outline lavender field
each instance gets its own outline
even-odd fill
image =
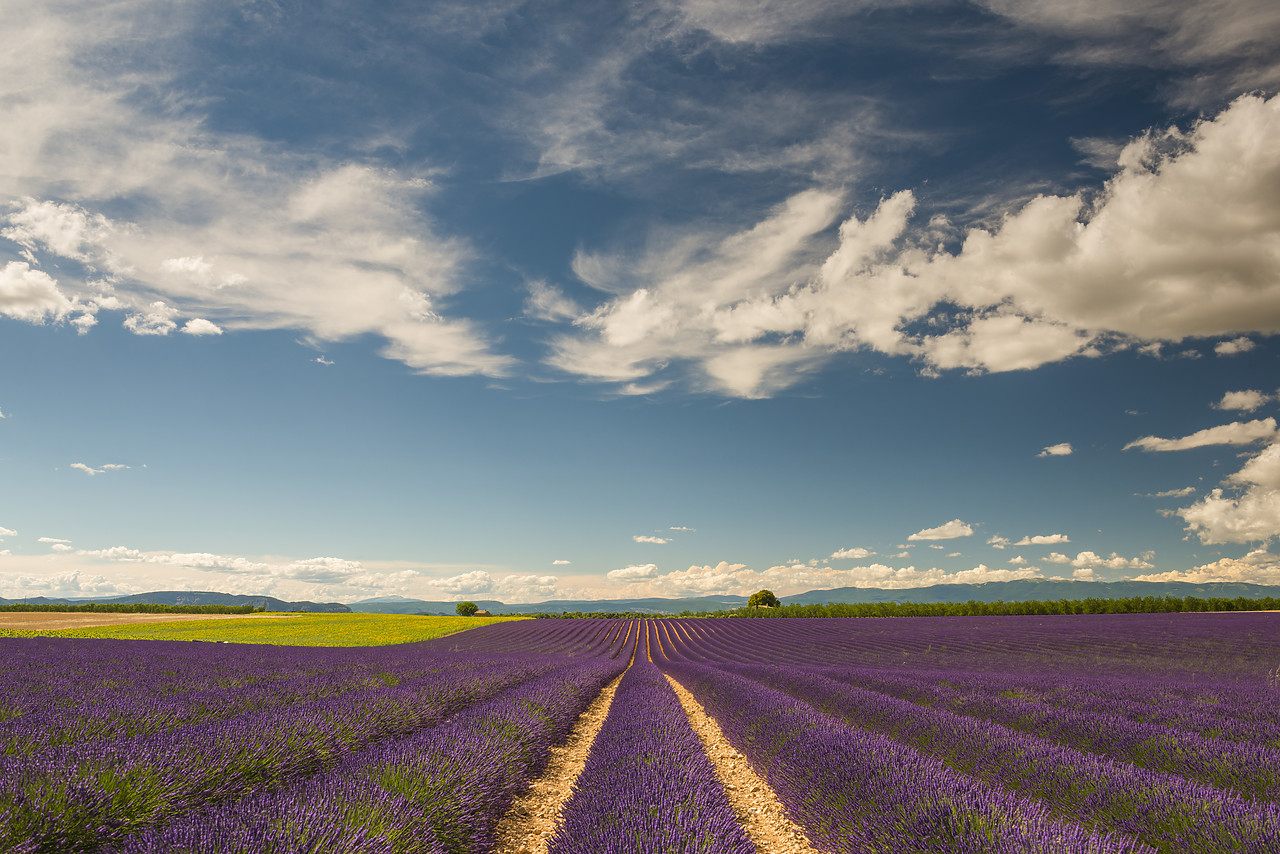
[[[486,852],[498,849],[497,825],[598,693],[621,676],[612,705],[547,848],[552,853],[764,851],[744,833],[667,677],[688,689],[821,852],[1280,852],[1280,613],[841,620],[535,620],[493,625],[433,641],[368,649],[45,638],[0,639],[0,852],[52,853],[269,852]]]

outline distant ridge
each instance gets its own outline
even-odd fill
[[[124,596],[98,597],[35,597],[19,599],[0,599],[0,604],[67,604],[74,605],[92,602],[127,604],[150,603],[169,605],[189,605],[204,606],[208,605],[251,606],[271,611],[294,612],[351,613],[352,609],[346,605],[337,603],[290,602],[273,597],[196,591],[160,591]]]
[[[906,589],[857,588],[851,587],[812,591],[780,598],[784,604],[801,604],[907,602],[929,603],[977,601],[982,602],[1044,600],[1116,599],[1143,596],[1159,597],[1238,598],[1280,597],[1280,586],[1266,586],[1234,582],[1197,583],[1124,581],[1108,582],[1040,579],[969,584],[948,584]],[[495,613],[625,612],[667,614],[735,609],[746,604],[746,596],[724,595],[674,599],[653,598],[633,599],[569,600],[508,604],[494,600],[474,600],[479,607]],[[410,614],[455,614],[456,602],[382,598],[350,603],[352,612]]]
[[[1280,597],[1280,587],[1233,582],[1200,583],[1123,581],[1107,582],[1041,579],[970,584],[949,584],[903,589],[858,588],[852,587],[810,591],[780,598],[784,604],[871,603],[917,603],[1078,600],[1091,598],[1112,599],[1148,596],[1152,597],[1245,598]],[[101,597],[34,597],[14,600],[0,598],[0,604],[153,603],[171,605],[249,605],[271,611],[451,615],[456,614],[456,601],[435,601],[386,596],[347,604],[285,601],[274,597],[192,591],[161,591],[127,596]],[[719,595],[698,597],[579,600],[556,600],[534,603],[505,603],[495,600],[472,600],[481,608],[496,613],[629,612],[659,615],[736,609],[746,604],[746,596]]]

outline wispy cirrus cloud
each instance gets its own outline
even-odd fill
[[[88,330],[104,312],[122,312],[124,326],[135,334],[212,336],[228,329],[293,329],[327,342],[372,334],[384,340],[383,354],[424,373],[504,375],[515,361],[493,351],[486,332],[470,320],[451,317],[446,302],[463,287],[462,269],[471,255],[463,241],[441,235],[423,209],[434,188],[428,171],[420,168],[407,171],[275,145],[243,132],[221,131],[206,118],[206,101],[181,89],[181,62],[160,63],[111,47],[123,43],[147,44],[149,57],[181,55],[175,49],[212,9],[149,14],[162,5],[151,0],[131,0],[113,5],[74,4],[76,11],[31,9],[11,22],[10,35],[28,49],[0,60],[0,96],[10,108],[0,134],[7,165],[0,186],[0,233],[24,258],[0,265],[0,313],[31,322],[71,321]],[[149,90],[172,93],[163,105],[138,95]]]

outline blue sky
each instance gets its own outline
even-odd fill
[[[370,597],[542,599],[752,592],[1038,578],[1279,581],[1280,395],[1280,9],[1270,2],[860,2],[289,2],[120,2],[13,4],[0,85],[0,537],[0,596],[120,594],[158,589],[207,589],[344,602]]]

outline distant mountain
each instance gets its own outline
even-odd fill
[[[126,604],[147,603],[170,605],[204,605],[252,606],[270,611],[336,613],[349,613],[353,611],[347,605],[336,603],[291,602],[268,596],[258,596],[192,591],[161,591],[125,596],[59,598],[37,597],[12,600],[0,598],[0,604],[66,604],[75,605],[93,602]]]
[[[801,604],[907,602],[929,603],[977,601],[982,602],[1100,598],[1105,599],[1144,596],[1164,597],[1237,598],[1280,597],[1280,587],[1228,582],[1205,583],[1120,581],[1102,582],[1063,580],[1027,580],[974,584],[950,584],[908,589],[844,588],[817,590],[780,598],[784,604]],[[152,603],[175,605],[250,605],[273,611],[300,612],[456,615],[456,601],[434,601],[387,596],[346,604],[283,601],[274,597],[186,591],[163,591],[126,596],[100,597],[0,599],[0,605],[16,602],[35,604],[82,604],[87,602]],[[629,612],[649,614],[672,614],[735,609],[746,604],[748,597],[724,595],[674,599],[658,598],[583,600],[554,600],[545,602],[508,604],[495,600],[471,600],[492,614],[586,612]]]
[[[816,590],[780,598],[784,604],[908,602],[926,603],[979,601],[983,602],[1101,598],[1105,599],[1144,596],[1184,598],[1188,596],[1234,598],[1280,597],[1280,587],[1237,583],[1140,582],[1136,581],[1108,582],[1041,580],[1027,580],[976,584],[949,584],[907,589],[847,588]],[[495,614],[585,612],[603,611],[666,614],[734,609],[746,605],[747,597],[724,595],[677,599],[650,598],[640,599],[572,600],[508,604],[494,600],[474,600],[479,607]],[[451,615],[456,613],[456,602],[446,602],[384,597],[350,604],[351,611],[362,613],[378,613]]]
[[[507,604],[496,600],[473,600],[479,608],[487,610],[494,614],[532,613],[592,612],[596,611],[650,613],[657,614],[678,613],[685,610],[696,611],[727,610],[745,605],[747,597],[726,595],[683,599],[647,598],[643,599],[583,600],[556,600],[544,602]],[[382,598],[350,603],[352,612],[369,613],[456,615],[456,601],[433,601],[409,599],[392,600]]]

